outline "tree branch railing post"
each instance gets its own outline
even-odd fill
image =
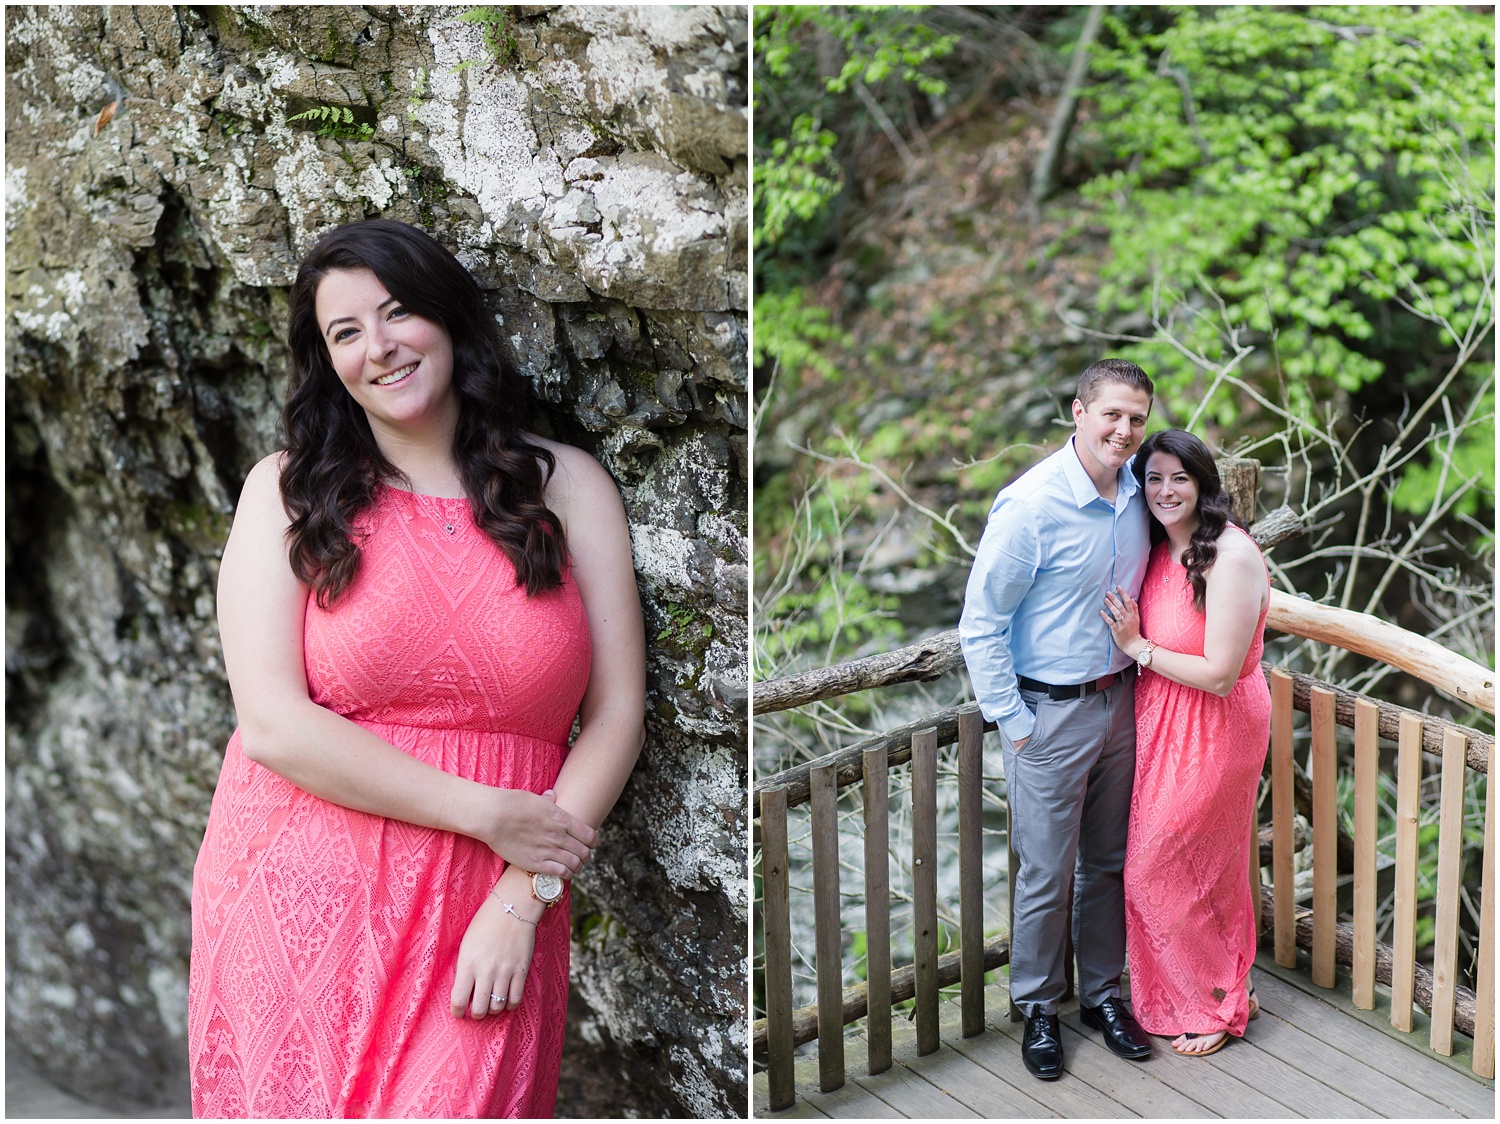
[[[889,780],[886,754],[877,747],[864,751],[863,792],[864,804],[868,1014],[868,1072],[872,1075],[888,1070],[892,1063],[889,862]]]
[[[763,910],[769,1061],[770,1104],[773,1112],[790,1107],[795,1103],[793,1064],[792,987],[786,789],[776,785],[761,793],[761,845]]]
[[[936,830],[937,826],[936,729],[925,729],[912,737],[913,851],[913,909],[915,936],[915,959],[917,1054],[923,1056],[936,1052],[939,1046],[937,965],[938,947],[936,888],[937,858]]]
[[[820,1089],[824,1092],[834,1091],[844,1084],[844,1058],[841,1013],[842,983],[841,950],[842,924],[840,915],[837,822],[837,792],[833,765],[828,764],[810,771],[810,797],[813,843],[813,860]]]
[[[964,711],[959,718],[960,928],[962,1035],[967,1038],[981,1034],[984,1026],[983,966],[982,821],[982,749],[983,721],[978,709]]]

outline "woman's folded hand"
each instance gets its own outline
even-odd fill
[[[487,825],[479,836],[501,858],[525,871],[571,878],[590,856],[598,834],[590,825],[559,807],[551,790],[541,795],[519,790],[495,788],[492,793]]]

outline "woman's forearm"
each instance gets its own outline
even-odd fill
[[[275,715],[241,714],[240,733],[244,754],[312,795],[355,810],[479,838],[483,835],[494,812],[486,807],[485,786],[457,777],[419,760],[348,719],[308,700],[279,709]]]
[[[554,786],[558,805],[595,828],[600,826],[616,802],[635,764],[643,745],[644,735],[641,714],[634,708],[627,708],[621,713],[608,717],[600,717],[586,724],[571,749]]]
[[[590,823],[542,795],[490,786],[456,776],[417,759],[351,721],[305,699],[292,702],[269,715],[241,714],[241,742],[245,755],[313,795],[348,808],[476,838],[509,861],[536,870],[570,876],[587,857],[597,837]]]
[[[1236,682],[1239,665],[1229,668],[1213,661],[1206,657],[1172,651],[1157,645],[1152,652],[1150,669],[1179,684],[1198,689],[1223,697],[1228,695]],[[1135,657],[1146,644],[1141,640],[1127,648],[1127,653]]]

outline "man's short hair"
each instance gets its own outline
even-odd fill
[[[1081,374],[1078,384],[1076,398],[1086,408],[1098,394],[1103,384],[1112,382],[1123,384],[1146,393],[1150,399],[1154,396],[1154,386],[1151,379],[1140,367],[1126,360],[1115,358],[1107,358],[1096,361]]]

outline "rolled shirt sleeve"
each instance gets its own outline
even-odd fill
[[[1040,523],[1024,504],[1016,503],[1003,495],[998,497],[989,517],[967,584],[959,631],[962,652],[983,716],[997,723],[1012,742],[1029,737],[1036,720],[1019,695],[1012,646],[1012,624],[1016,610],[1031,589],[1043,561]]]

